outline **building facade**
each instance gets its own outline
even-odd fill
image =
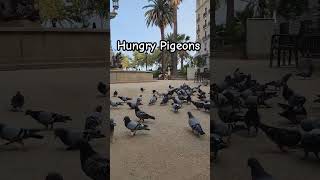
[[[203,70],[206,69],[204,68],[209,69],[210,65],[209,55],[210,49],[210,0],[197,0],[196,7],[196,21],[197,29],[196,27],[197,35],[197,42],[201,43],[201,50],[197,52],[195,56],[199,56],[203,58],[205,60],[204,65],[201,69]]]

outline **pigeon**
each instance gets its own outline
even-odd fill
[[[252,180],[274,180],[274,179],[271,175],[267,173],[257,159],[253,158],[249,158],[248,161],[248,165],[251,169],[251,172]]]
[[[130,119],[127,115],[125,118],[124,116],[124,121],[126,128],[127,128],[132,132],[130,133],[134,133],[132,135],[134,136],[138,130],[150,130],[148,126],[144,124],[139,123],[131,120]]]
[[[157,99],[156,95],[154,95],[150,98],[149,105],[154,105],[156,103]]]
[[[257,109],[257,106],[250,106],[248,110],[245,115],[244,120],[245,123],[247,127],[248,131],[248,135],[250,135],[250,130],[252,126],[255,128],[256,132],[257,135],[259,127],[260,121],[260,116]]]
[[[89,143],[84,141],[80,143],[80,156],[81,168],[84,173],[93,180],[105,180],[110,178],[110,160],[102,156],[95,151],[93,149]]]
[[[160,101],[160,105],[164,105],[168,103],[169,99],[168,95],[164,95],[166,96],[163,96],[163,98],[161,102]]]
[[[265,85],[270,86],[274,86],[275,88],[275,90],[279,90],[283,85],[287,84],[287,82],[290,78],[292,75],[291,73],[287,73],[289,74],[285,74],[281,79],[277,81],[273,81],[265,84]]]
[[[46,180],[63,180],[63,176],[60,174],[55,172],[52,172],[48,173],[48,174],[45,179]]]
[[[136,107],[135,110],[135,114],[139,119],[140,121],[144,121],[146,119],[151,119],[155,120],[155,117],[148,114],[140,110],[139,107]]]
[[[65,150],[71,150],[78,149],[82,141],[86,141],[90,140],[90,135],[84,134],[87,132],[75,131],[73,129],[73,131],[66,129],[62,128],[58,128],[54,130],[54,133],[55,137],[59,137],[63,144],[67,146],[67,149]]]
[[[169,89],[174,89],[174,87],[170,85],[169,84]]]
[[[231,137],[233,130],[233,128],[231,124],[229,124],[222,122],[217,121],[213,119],[211,119],[210,128],[212,133],[213,133],[220,136],[221,138],[226,137],[227,137],[227,142],[230,143]]]
[[[127,104],[131,109],[135,109],[137,106],[138,108],[138,106],[137,102],[127,102]]]
[[[122,96],[118,96],[118,98],[125,102],[129,101],[127,100],[131,100],[133,99],[128,97]]]
[[[110,100],[110,104],[112,107],[116,107],[124,105],[123,104],[123,102],[114,102]]]
[[[223,149],[227,147],[227,145],[219,135],[212,133],[210,135],[210,145],[211,147],[209,148],[213,150],[213,156],[214,154],[213,160],[216,160],[218,156],[218,152]]]
[[[303,77],[304,79],[309,78],[313,75],[314,70],[314,66],[311,64],[308,68],[306,72],[297,73],[296,76]]]
[[[51,129],[53,129],[54,122],[55,123],[61,122],[65,123],[72,120],[70,117],[71,116],[62,115],[57,113],[42,111],[37,111],[27,110],[25,113],[25,115],[29,115],[38,122],[43,125],[46,126],[47,130],[49,127],[49,125],[51,125]]]
[[[99,82],[97,88],[100,93],[105,96],[107,93],[107,88],[106,84],[102,83],[104,82]]]
[[[117,97],[118,96],[118,92],[116,91],[114,91],[113,96],[113,97]]]
[[[200,102],[191,101],[191,102],[197,109],[201,109],[204,108],[204,103]]]
[[[31,138],[38,139],[42,139],[44,138],[42,135],[36,134],[42,130],[36,129],[28,129],[20,128],[10,127],[4,124],[0,124],[0,137],[3,139],[9,141],[4,145],[8,145],[12,143],[18,143],[22,145],[24,145],[23,140],[26,139]]]
[[[145,89],[144,88],[140,88],[141,93],[143,93]]]
[[[260,128],[267,136],[267,137],[277,145],[281,151],[285,152],[286,151],[282,148],[285,147],[296,147],[299,143],[302,137],[302,134],[297,130],[292,130],[280,128],[278,128],[266,125],[262,123],[260,123]]]
[[[24,96],[20,93],[22,92],[18,91],[15,96],[12,97],[11,101],[12,111],[16,112],[17,111],[21,111],[22,108],[24,104]]]
[[[293,123],[294,124],[299,124],[302,120],[306,118],[307,114],[307,113],[306,109],[302,106],[294,106],[296,107],[291,107],[284,111],[278,114],[281,116],[287,119]]]
[[[318,118],[319,119],[315,118],[309,118],[311,119],[306,119],[302,121],[301,121],[300,125],[303,130],[307,132],[309,132],[313,130],[314,129],[320,129],[320,119]]]
[[[102,126],[102,106],[97,106],[94,112],[90,113],[87,117],[85,123],[85,130],[89,130],[93,132],[91,133],[96,132],[98,134],[100,134],[100,132],[97,128]]]
[[[178,112],[179,108],[180,110],[182,106],[180,104],[172,103],[172,107],[174,112]]]
[[[320,134],[319,132],[313,133],[313,131],[312,131],[303,135],[300,146],[304,149],[304,152],[305,154],[303,159],[306,159],[308,157],[309,153],[309,152],[313,152],[316,157],[320,160],[319,154],[320,150]]]
[[[202,128],[199,122],[199,120],[194,117],[191,112],[186,113],[188,114],[189,118],[188,122],[190,127],[191,127],[193,132],[198,134],[199,135],[204,135],[205,133]]]
[[[115,126],[116,126],[116,123],[115,123],[113,118],[111,118],[110,121],[110,130],[112,134],[113,134]]]
[[[156,90],[152,90],[152,94],[156,94],[158,92]]]

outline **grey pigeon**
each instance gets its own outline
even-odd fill
[[[89,131],[82,131],[70,130],[62,128],[58,128],[54,130],[54,133],[55,137],[59,137],[63,144],[67,146],[67,150],[71,150],[78,149],[81,142],[84,141],[89,141],[94,138],[101,138],[106,137],[102,135],[100,136],[96,136],[96,134],[93,134]]]
[[[118,98],[125,102],[129,101],[127,100],[131,100],[133,99],[125,96],[118,96]]]
[[[110,160],[102,156],[95,151],[93,149],[89,143],[82,141],[80,145],[80,156],[81,168],[84,173],[93,180],[105,180],[110,178]]]
[[[4,124],[0,124],[0,137],[3,139],[9,141],[4,145],[9,145],[9,144],[17,142],[18,143],[24,145],[23,140],[26,139],[30,138],[39,139],[43,139],[43,136],[38,134],[36,134],[42,130],[36,129],[28,129],[20,128],[10,127]]]
[[[112,107],[116,107],[124,105],[123,104],[123,102],[114,102],[110,100],[110,104]]]
[[[249,158],[248,161],[248,165],[251,169],[251,172],[252,180],[275,180],[271,175],[267,173],[257,159],[253,158]]]
[[[20,93],[22,92],[18,91],[15,96],[12,97],[11,101],[12,111],[21,111],[22,108],[25,102],[24,101],[24,96]]]
[[[102,126],[102,120],[103,122],[102,115],[102,106],[97,106],[95,112],[90,113],[86,119],[85,126],[85,130],[89,130],[89,129],[93,131],[97,130],[97,128]]]
[[[140,110],[139,107],[136,107],[135,110],[135,114],[139,119],[140,121],[144,121],[146,119],[151,119],[155,120],[155,117],[148,114]]]
[[[132,132],[134,136],[136,132],[136,131],[141,130],[150,130],[148,126],[131,120],[130,119],[127,115],[125,118],[124,116],[124,121],[126,128],[128,128],[131,132],[131,134]]]
[[[180,110],[182,106],[181,105],[181,104],[172,103],[172,107],[174,112],[178,112],[179,108]]]
[[[150,98],[149,105],[154,105],[155,104],[157,100],[157,96],[155,95],[154,95]]]
[[[105,96],[106,95],[108,90],[107,85],[102,82],[99,82],[97,88],[100,93]]]
[[[71,116],[62,115],[57,113],[42,111],[37,111],[27,110],[25,114],[28,115],[29,115],[38,122],[43,125],[48,129],[49,125],[51,125],[51,129],[53,128],[53,124],[56,123],[61,122],[65,123],[72,120],[70,117]]]
[[[201,125],[200,124],[199,120],[194,117],[191,112],[188,112],[189,120],[188,119],[189,126],[193,129],[191,130],[199,135],[204,135],[205,133],[202,129]]]
[[[314,129],[320,129],[320,118],[311,118],[301,121],[300,125],[303,130],[309,132]]]

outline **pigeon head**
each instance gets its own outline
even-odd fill
[[[127,116],[125,116],[123,122],[124,120],[125,124],[127,124],[131,121],[129,117]]]
[[[95,110],[97,111],[95,112],[102,112],[102,108],[103,110],[102,106],[98,105],[100,106],[97,106]]]
[[[53,172],[49,172],[51,173],[47,173],[49,174],[47,175],[45,180],[63,180],[63,178],[59,173]]]
[[[193,116],[191,112],[187,112],[187,113],[189,117],[190,118],[194,117]]]
[[[54,130],[54,133],[55,137],[65,137],[67,134],[68,133],[66,129],[60,128],[58,128]]]
[[[17,91],[16,95],[21,95],[21,92],[19,91]]]

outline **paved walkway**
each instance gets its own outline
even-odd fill
[[[155,81],[157,82],[145,83],[111,84],[111,94],[116,90],[122,95],[132,97],[137,97],[141,94],[143,95],[143,104],[140,108],[156,117],[156,121],[150,120],[146,120],[146,124],[149,125],[151,130],[146,132],[138,132],[135,137],[130,137],[130,131],[124,127],[123,117],[127,115],[132,119],[136,120],[135,112],[126,105],[117,109],[111,109],[111,116],[117,124],[114,134],[114,141],[111,145],[111,179],[128,180],[162,180],[166,179],[185,180],[209,180],[209,174],[209,113],[197,111],[193,105],[183,105],[183,108],[176,114],[171,111],[171,105],[164,106],[160,106],[160,100],[154,105],[149,107],[148,102],[154,88],[160,92],[166,92],[169,84],[175,87],[182,85],[185,82],[193,87],[199,84],[190,81]],[[191,111],[195,117],[199,118],[204,129],[207,134],[200,138],[193,135],[188,125],[188,111]],[[147,89],[144,93],[140,93],[140,87]],[[201,88],[208,92],[209,86]],[[120,99],[111,97],[115,101]]]

